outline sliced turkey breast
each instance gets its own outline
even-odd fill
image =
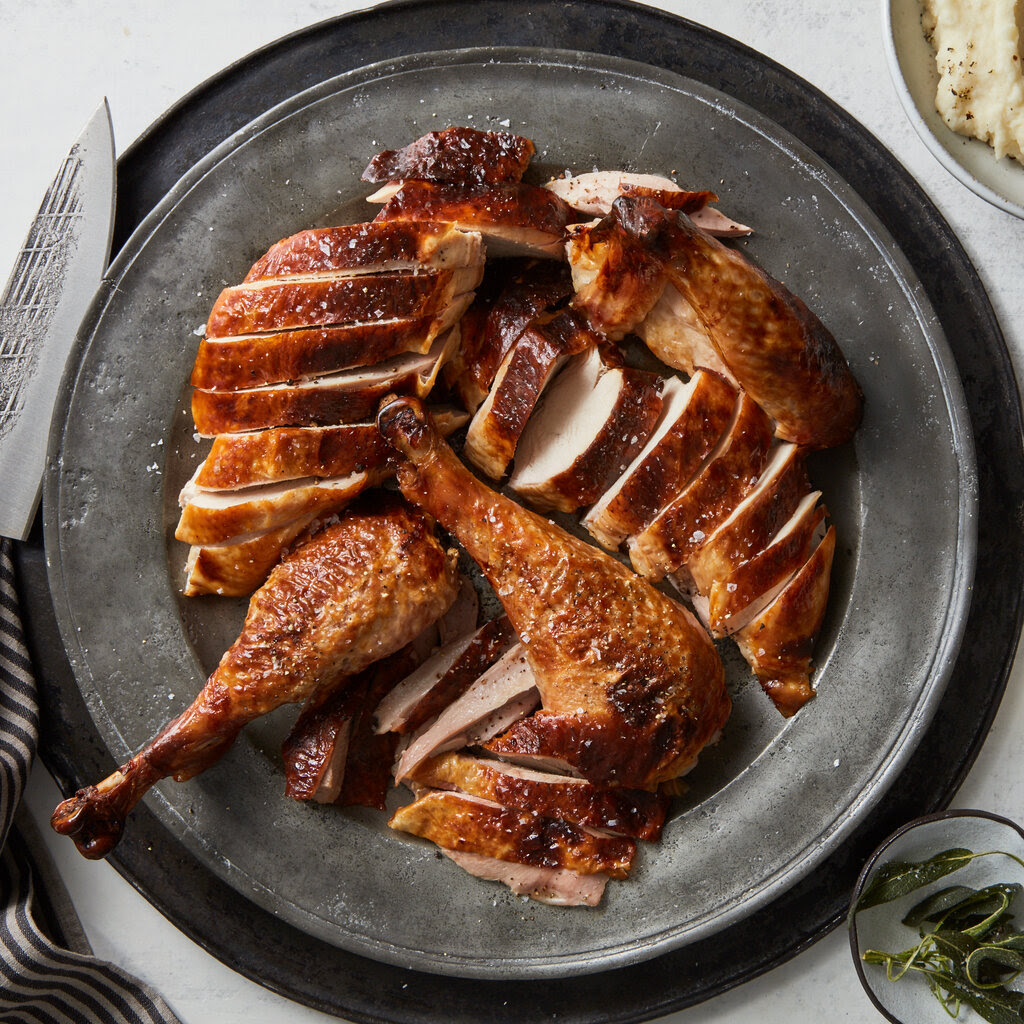
[[[389,450],[373,423],[354,423],[328,427],[280,427],[244,433],[221,434],[214,438],[211,450],[186,487],[208,490],[228,490],[307,477],[326,478],[379,470],[388,463]]]
[[[509,132],[487,131],[464,127],[452,127],[441,131],[431,132],[400,149],[383,151],[375,156],[363,172],[362,180],[375,183],[404,179],[465,183],[472,182],[491,183],[520,181],[535,151],[534,145],[530,139]]]
[[[509,710],[526,715],[539,701],[534,677],[521,644],[516,643],[459,697],[445,708],[437,718],[420,729],[400,756],[394,772],[396,782],[402,781],[426,758],[434,754],[464,746],[469,742],[483,742],[508,726],[501,723],[507,719]],[[482,734],[491,729],[490,737]]]
[[[440,368],[457,342],[458,331],[456,327],[436,340],[429,353],[404,355],[372,367],[346,371],[294,384],[277,384],[227,392],[195,389],[192,396],[192,413],[197,432],[204,436],[281,426],[332,425],[363,420],[373,414],[381,398],[390,393],[413,393],[423,396],[429,392]]]
[[[313,512],[301,516],[293,522],[264,533],[250,534],[230,539],[224,543],[192,547],[186,561],[186,582],[182,593],[188,597],[207,595],[232,596],[247,596],[255,591],[266,579],[285,551],[317,519],[317,513]]]
[[[434,316],[378,320],[204,340],[200,343],[191,379],[192,385],[197,388],[226,391],[269,383],[292,382],[342,370],[376,364],[406,353],[426,354],[437,338],[456,323],[469,305],[473,293],[465,293]]]
[[[399,683],[382,701],[374,715],[378,732],[408,733],[420,728],[423,724],[439,715],[470,688],[517,640],[506,616],[499,616],[472,632],[447,642],[415,671]]]
[[[285,278],[262,280],[226,288],[218,296],[206,326],[206,337],[211,339],[287,329],[320,326],[341,323],[438,315],[461,295],[472,291],[479,284],[482,274],[482,264],[453,269],[424,272],[393,271],[352,277],[336,274],[331,276],[295,275]]]
[[[762,687],[785,717],[791,716],[815,694],[810,682],[814,644],[823,622],[826,609],[835,544],[835,527],[830,527],[825,536],[804,565],[770,604],[735,635],[742,653],[755,672]]]
[[[497,296],[484,297],[480,292],[461,322],[461,343],[446,369],[446,377],[470,412],[475,412],[486,397],[497,372],[511,347],[533,320],[564,302],[573,291],[568,268],[563,262],[530,260],[513,274]]]
[[[766,464],[772,441],[772,423],[766,415],[745,392],[740,398],[734,420],[698,474],[658,515],[644,530],[628,539],[628,550],[634,568],[643,575],[658,581],[688,561],[715,529],[732,511],[755,485]]]
[[[567,869],[518,864],[479,854],[441,848],[442,852],[461,868],[478,878],[503,883],[515,893],[554,906],[598,906],[609,878],[601,873],[584,875]]]
[[[487,396],[470,422],[463,454],[475,466],[494,479],[500,479],[505,473],[515,453],[519,440],[542,393],[564,362],[571,356],[597,344],[597,339],[579,316],[570,311],[563,311],[544,321],[535,321],[520,334],[502,363]]]
[[[731,386],[714,374],[698,371],[687,385],[673,377],[665,381],[661,417],[645,446],[584,517],[583,525],[607,550],[616,551],[628,536],[640,533],[674,497],[683,490],[700,468],[728,427],[737,407],[737,393]]]
[[[727,579],[736,567],[763,550],[795,511],[799,503],[811,490],[802,451],[795,445],[781,443],[776,445],[755,487],[678,571],[689,575],[696,590],[707,596],[716,581]]]
[[[484,237],[488,258],[507,256],[540,256],[558,259],[561,255],[565,228],[574,218],[573,210],[547,189],[522,183],[460,184],[407,180],[394,193],[387,189],[368,198],[372,201],[385,199],[385,205],[376,219],[380,221],[414,221],[449,222],[463,230],[480,232]]]
[[[537,509],[571,512],[594,502],[627,467],[647,441],[662,409],[662,377],[631,368],[607,368],[596,347],[570,360],[545,393],[525,429],[516,450],[514,471],[508,485]]]
[[[449,224],[368,222],[364,223],[301,231],[275,244],[253,266],[245,278],[245,283],[294,275],[354,275],[418,269],[446,270],[483,263],[482,237],[476,232],[464,232]]]
[[[572,824],[528,811],[507,808],[491,801],[451,791],[428,790],[412,803],[397,810],[389,822],[389,827],[427,838],[443,848],[489,856],[497,859],[538,866],[566,868],[584,874],[602,873],[619,879],[627,877],[636,849],[635,842],[624,837],[603,835]]]
[[[805,497],[790,518],[764,549],[736,567],[727,578],[715,581],[708,594],[708,624],[715,636],[727,635],[742,627],[760,611],[758,599],[765,595],[774,595],[808,559],[814,543],[820,539],[819,530],[825,518],[826,508],[816,505],[822,493],[816,490]]]
[[[615,199],[620,195],[653,194],[660,196],[664,205],[683,210],[708,233],[722,237],[731,237],[750,234],[752,229],[736,222],[708,204],[718,201],[713,192],[687,192],[670,179],[657,175],[632,173],[623,171],[597,171],[574,176],[553,179],[543,186],[558,195],[574,209],[585,215],[600,217],[608,214]]]
[[[382,471],[389,461],[390,447],[383,441],[374,423],[353,423],[327,427],[280,427],[248,432],[223,434],[215,437],[209,453],[194,475],[191,483],[202,490],[228,490],[307,477],[327,478],[347,476],[353,473]],[[431,418],[441,433],[447,436],[467,424],[469,416],[462,411],[446,406],[435,406],[430,411]]]
[[[667,811],[668,799],[653,793],[623,788],[599,788],[586,781],[561,775],[533,771],[491,759],[485,759],[456,752],[448,752],[426,760],[411,773],[411,780],[434,789],[454,789],[490,800],[507,807],[534,811],[542,815],[652,841],[660,837]]]
[[[242,534],[265,532],[290,523],[305,513],[327,514],[338,511],[366,488],[379,482],[383,474],[377,473],[356,473],[340,478],[321,479],[309,478],[230,491],[207,491],[199,489],[191,482],[182,489],[180,500],[183,509],[174,535],[177,540],[194,545],[218,544]]]

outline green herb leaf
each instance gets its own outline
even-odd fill
[[[924,862],[890,862],[879,868],[863,891],[854,910],[855,913],[899,898],[924,886],[928,885],[966,865],[976,856],[972,851],[962,848],[954,848],[942,852]]]
[[[974,896],[977,890],[964,886],[952,886],[940,890],[915,905],[902,920],[902,924],[912,927],[916,927],[926,921],[933,922],[940,920],[945,913],[961,905],[964,900]]]
[[[965,974],[968,981],[972,984],[983,988],[1009,984],[1024,970],[1024,954],[1014,950],[985,944],[978,947],[967,957],[965,964]]]

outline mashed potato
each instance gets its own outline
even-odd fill
[[[1024,71],[1022,67],[1020,22],[1024,19],[1024,0],[924,0],[923,27],[935,50],[940,81],[936,97],[936,107],[948,126],[960,134],[974,137],[991,144],[997,157],[1008,155],[1024,163]]]

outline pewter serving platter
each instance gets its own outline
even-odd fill
[[[831,606],[817,651],[819,697],[788,723],[777,715],[727,644],[723,648],[736,708],[720,744],[703,756],[660,844],[644,846],[630,881],[610,885],[600,909],[567,911],[520,900],[463,873],[426,844],[388,830],[382,813],[305,806],[285,799],[278,750],[295,712],[283,711],[248,728],[221,764],[187,784],[163,783],[147,799],[147,807],[192,854],[245,897],[309,935],[372,959],[429,972],[481,978],[533,979],[602,970],[633,963],[714,935],[780,896],[838,848],[867,816],[913,752],[941,698],[959,647],[974,570],[976,463],[956,366],[919,283],[891,237],[855,192],[813,153],[763,116],[701,83],[606,55],[517,48],[423,54],[345,74],[268,112],[199,162],[140,226],[112,267],[52,437],[44,530],[57,619],[92,725],[115,760],[127,758],[188,703],[238,631],[245,602],[180,597],[186,548],[172,540],[177,493],[201,457],[189,416],[187,383],[201,327],[220,288],[238,281],[270,243],[301,228],[373,216],[358,176],[372,154],[449,123],[506,128],[531,136],[538,148],[533,177],[601,167],[675,173],[685,187],[715,189],[726,213],[757,228],[743,248],[808,303],[837,337],[866,393],[865,421],[852,445],[813,457],[812,478],[822,489],[839,533]]]

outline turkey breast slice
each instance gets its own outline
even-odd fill
[[[269,531],[284,525],[309,512],[321,513],[339,511],[347,502],[380,479],[380,474],[356,473],[344,477],[320,480],[315,478],[271,484],[236,491],[203,491],[189,483],[181,493],[182,511],[175,534],[176,540],[195,545],[217,544],[241,534]]]
[[[685,564],[755,485],[766,464],[773,437],[772,424],[767,415],[745,393],[741,393],[735,418],[727,432],[697,475],[658,515],[642,532],[629,538],[628,549],[634,568],[647,577],[658,580]]]
[[[395,769],[395,782],[401,782],[426,758],[434,754],[466,745],[472,733],[473,742],[480,742],[491,737],[482,735],[481,725],[493,726],[492,736],[505,727],[503,713],[511,707],[525,715],[540,702],[535,680],[522,645],[517,643],[466,690],[464,694],[451,704],[433,721],[428,723],[416,734],[401,755]]]
[[[245,278],[245,283],[294,275],[332,274],[353,276],[370,273],[420,269],[451,269],[484,262],[482,239],[478,232],[466,232],[446,223],[367,222],[363,223],[301,231],[275,244],[253,266]]]
[[[726,431],[737,407],[736,390],[714,374],[698,371],[686,385],[674,377],[666,380],[662,394],[663,402],[660,419],[646,444],[615,482],[611,484],[582,520],[584,526],[607,550],[616,551],[628,536],[640,533],[675,496],[690,482]]]
[[[482,264],[448,270],[421,272],[398,271],[356,276],[294,275],[284,278],[262,280],[225,288],[217,298],[207,323],[205,337],[212,339],[294,328],[322,326],[330,324],[434,315],[445,309],[460,295],[474,290],[482,278]]]
[[[807,495],[766,548],[738,566],[725,580],[716,580],[709,592],[708,625],[717,636],[728,635],[743,627],[765,606],[807,560],[816,542],[821,539],[821,529],[826,513],[825,507],[816,505],[822,492],[816,491]]]
[[[607,875],[600,873],[584,875],[568,869],[519,864],[475,853],[442,848],[442,853],[467,872],[483,880],[503,883],[515,893],[554,906],[598,906],[609,879]]]
[[[659,375],[629,368],[606,368],[596,347],[570,361],[547,390],[528,424],[516,449],[515,468],[508,485],[537,509],[573,512],[583,506],[592,504],[628,465],[644,445],[662,409],[662,379]]]
[[[753,489],[676,574],[684,588],[692,585],[693,589],[707,596],[716,580],[726,580],[736,567],[763,550],[795,511],[800,501],[811,489],[802,452],[798,446],[783,442],[775,446],[765,468]]]
[[[515,453],[521,436],[542,393],[568,358],[596,344],[597,338],[574,312],[563,311],[545,322],[535,322],[526,328],[515,342],[502,363],[486,398],[474,415],[467,433],[464,455],[474,465],[493,479],[500,479],[505,473]]]
[[[452,327],[464,313],[472,298],[472,293],[464,293],[435,315],[368,321],[218,338],[206,338],[200,344],[191,378],[194,387],[212,390],[230,390],[304,379],[332,372],[379,363],[406,353],[427,353],[437,337]]]
[[[330,425],[363,420],[373,415],[381,398],[390,392],[426,395],[433,385],[439,370],[458,341],[458,326],[436,340],[428,353],[401,356],[372,367],[346,371],[292,384],[274,384],[226,392],[197,389],[192,394],[192,415],[198,434],[205,436],[282,426]]]

